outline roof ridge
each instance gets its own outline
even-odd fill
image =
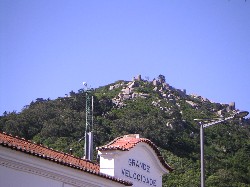
[[[57,150],[54,149],[43,144],[38,143],[31,141],[33,140],[28,140],[24,138],[22,138],[18,136],[13,136],[12,134],[8,134],[5,132],[1,132],[0,130],[0,135],[3,134],[9,137],[17,139],[21,141],[29,143],[33,145],[36,145],[42,148],[53,151],[54,152],[55,152],[65,155],[81,160],[97,165],[100,165],[90,160],[81,158],[82,157],[78,157],[68,153]],[[13,144],[14,146],[16,145],[14,144]],[[21,147],[20,144],[19,147]],[[0,140],[1,142],[1,138]]]
[[[124,135],[124,136],[116,138],[114,140],[107,144],[103,146],[99,147],[97,147],[97,150],[101,150],[99,151],[106,150],[113,150],[128,151],[133,148],[138,144],[141,142],[148,144],[154,151],[162,165],[167,169],[170,171],[174,170],[168,165],[164,159],[165,158],[161,155],[160,151],[156,145],[150,140],[146,138],[137,138]],[[127,140],[131,139],[130,140],[132,139],[133,141],[127,141]],[[122,140],[120,141],[118,143],[118,140]],[[125,141],[122,141],[123,138]],[[138,140],[136,141],[133,140]]]

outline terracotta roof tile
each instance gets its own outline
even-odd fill
[[[168,170],[171,171],[173,170],[166,162],[155,144],[151,141],[149,139],[143,138],[139,138],[139,135],[137,134],[133,135],[126,135],[115,139],[106,145],[102,146],[97,148],[97,150],[115,150],[128,151],[134,147],[139,143],[143,142],[149,145],[155,152],[162,165]]]
[[[108,179],[128,186],[132,186],[131,182],[120,179],[104,174],[100,173],[100,166],[97,164],[88,160],[79,158],[69,154],[57,151],[54,150],[49,148],[42,145],[37,144],[27,140],[0,132],[0,145],[9,148],[28,154],[39,157],[46,160],[50,161],[76,169],[81,170],[88,173],[96,175],[100,177]]]

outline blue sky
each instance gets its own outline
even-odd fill
[[[82,82],[85,81],[94,88],[115,82],[117,80],[129,80],[141,73],[143,79],[148,76],[151,80],[161,74],[165,75],[167,82],[174,87],[187,90],[187,93],[195,93],[218,103],[228,103],[234,101],[237,109],[250,111],[250,2],[242,0],[209,0],[205,1],[195,0],[172,1],[168,0],[151,1],[147,0],[76,0],[72,1],[56,0],[0,0],[0,115],[5,111],[20,111],[26,105],[37,98],[52,99],[63,96],[72,90],[76,92],[83,87]]]

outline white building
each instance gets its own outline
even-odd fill
[[[148,139],[141,138],[137,135],[128,135],[116,139],[107,145],[98,148],[100,159],[100,165],[91,161],[75,157],[71,155],[53,150],[42,145],[39,145],[21,138],[11,136],[4,133],[0,133],[0,187],[7,187],[55,187],[110,187],[133,186],[137,187],[146,186],[162,186],[162,175],[167,173],[172,170],[165,162],[161,156],[156,146]]]
[[[104,146],[98,148],[98,153],[100,157],[100,172],[116,177],[131,181],[133,184],[133,186],[140,187],[148,186],[161,187],[162,185],[162,175],[169,173],[172,169],[164,160],[155,144],[149,140],[144,138],[140,138],[138,134],[133,134],[131,135],[126,135],[122,137],[117,138],[110,143]]]

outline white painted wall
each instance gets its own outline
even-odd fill
[[[144,187],[148,186],[155,187],[162,187],[162,175],[169,172],[163,167],[153,149],[147,144],[143,142],[141,142],[135,146],[135,147],[128,151],[120,151],[116,150],[110,151],[99,151],[100,159],[100,164],[101,172],[126,180],[133,182],[133,186],[140,187]]]
[[[111,151],[113,152],[107,151],[109,152],[104,151],[100,156],[100,163],[101,173],[107,174],[108,175],[115,176],[115,169],[114,171],[115,165],[115,160],[114,158],[121,152],[119,151]]]
[[[54,180],[37,175],[17,170],[10,168],[8,168],[4,166],[0,166],[0,186],[3,187],[27,187],[34,187],[34,186],[38,187],[42,186],[55,187],[62,187],[63,185],[63,183],[59,181]]]
[[[40,158],[7,148],[0,146],[0,187],[63,187],[86,187],[84,186],[93,187],[120,187],[125,185],[91,174],[65,166],[45,160]]]

